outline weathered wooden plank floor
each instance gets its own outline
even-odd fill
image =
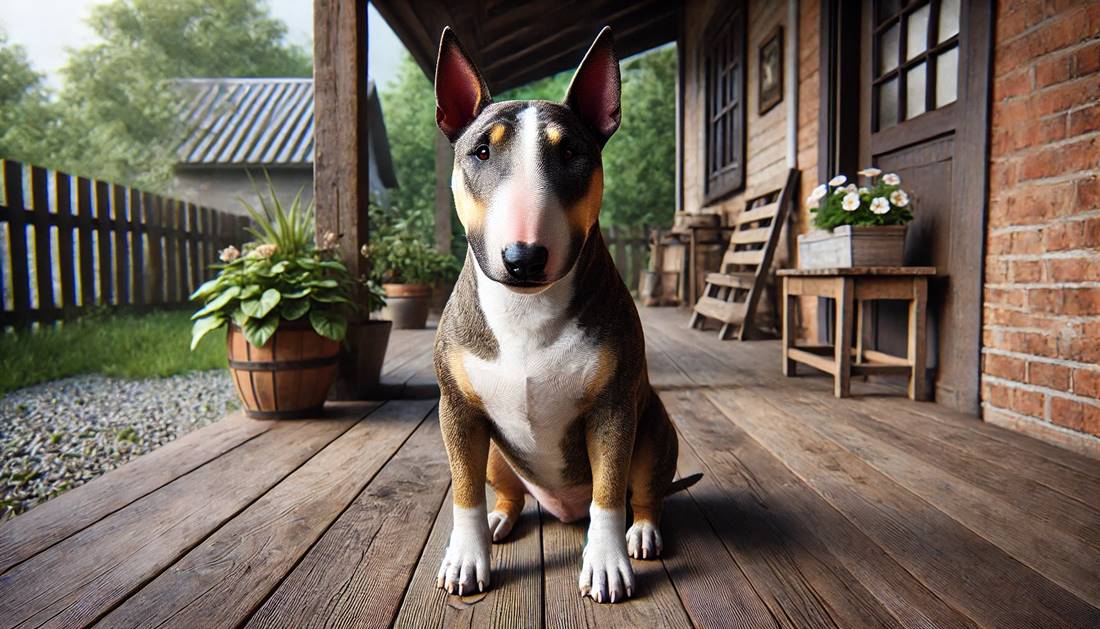
[[[494,585],[489,592],[459,599],[434,588],[435,574],[450,527],[449,477],[437,423],[435,398],[332,405],[324,420],[265,422],[231,416],[47,503],[0,527],[0,626],[370,626],[878,627],[955,626],[1100,627],[1100,463],[931,405],[894,397],[885,386],[856,382],[852,399],[835,400],[826,376],[781,377],[777,342],[716,342],[714,334],[688,330],[680,310],[644,310],[651,374],[676,423],[681,439],[680,473],[704,472],[701,483],[669,499],[663,528],[666,555],[659,561],[637,562],[639,596],[623,604],[602,607],[576,595],[576,582],[585,527],[558,523],[530,499],[511,542],[493,546]],[[432,391],[431,331],[394,333],[384,380],[391,392],[421,396]]]

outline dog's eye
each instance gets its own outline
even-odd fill
[[[490,155],[489,147],[485,145],[481,145],[475,149],[474,154],[480,161],[486,161],[489,159]]]

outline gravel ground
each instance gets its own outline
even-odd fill
[[[190,373],[161,379],[127,380],[94,375],[72,377],[15,391],[0,399],[0,451],[3,463],[0,469],[0,521],[6,520],[66,490],[80,485],[136,457],[216,420],[239,405],[228,371],[223,369]]]

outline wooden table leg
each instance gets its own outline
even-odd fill
[[[855,364],[862,364],[864,359],[864,339],[865,317],[865,306],[866,302],[862,300],[856,300],[854,305],[856,310],[855,345],[856,346],[855,359]]]
[[[796,375],[796,361],[789,359],[789,349],[794,347],[795,327],[794,316],[796,296],[789,295],[789,281],[788,277],[782,277],[782,343],[783,375],[790,377]]]
[[[912,280],[913,296],[909,304],[908,331],[908,348],[907,357],[911,365],[911,369],[908,387],[908,396],[914,400],[927,400],[927,395],[925,382],[926,376],[926,321],[927,277],[919,277]]]
[[[850,277],[839,277],[835,279],[836,293],[836,319],[835,342],[835,356],[837,371],[834,377],[834,395],[839,398],[848,397],[850,393],[852,332],[853,314],[854,280]]]

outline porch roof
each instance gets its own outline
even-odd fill
[[[490,89],[495,93],[510,89],[573,67],[579,62],[601,27],[608,25],[614,30],[617,53],[623,58],[675,40],[677,36],[680,3],[661,0],[581,0],[517,2],[506,0],[423,0],[413,3],[402,0],[372,0],[375,6],[429,78],[433,77],[440,34],[445,26],[451,26],[481,71]]]

